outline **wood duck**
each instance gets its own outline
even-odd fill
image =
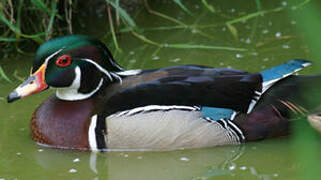
[[[250,73],[234,69],[214,68],[206,66],[192,65],[186,65],[147,70],[125,70],[118,65],[105,45],[99,41],[83,35],[72,35],[54,39],[45,43],[37,50],[29,78],[8,95],[8,102],[23,98],[50,88],[56,89],[56,93],[43,102],[35,111],[31,120],[31,138],[40,144],[56,148],[87,150],[109,150],[120,149],[149,150],[167,150],[208,147],[214,146],[240,143],[285,135],[289,133],[290,114],[305,114],[320,104],[307,102],[304,92],[318,92],[320,88],[321,75],[307,76],[296,76],[292,74],[309,65],[310,62],[303,60],[293,60],[259,73]]]

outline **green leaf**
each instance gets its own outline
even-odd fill
[[[179,7],[180,5],[180,8],[184,10],[186,12],[191,15],[192,14],[188,9],[187,7],[186,9],[186,5],[185,7],[180,0],[173,0]]]
[[[32,3],[39,9],[45,12],[49,13],[50,11],[47,7],[45,3],[40,0],[32,0]]]
[[[122,19],[131,27],[135,30],[138,31],[138,27],[137,27],[135,22],[125,10],[121,8],[121,7],[110,0],[106,0],[106,2],[115,8],[119,13]]]

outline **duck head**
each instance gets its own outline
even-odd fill
[[[51,40],[41,45],[37,51],[33,64],[29,78],[8,95],[8,102],[12,102],[18,99],[23,98],[50,88],[57,88],[56,95],[59,99],[72,101],[85,99],[90,97],[98,91],[103,84],[121,81],[121,77],[115,73],[123,70],[114,60],[111,54],[104,44],[99,41],[83,35],[72,35]]]

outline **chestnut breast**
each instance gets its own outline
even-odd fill
[[[31,122],[31,127],[32,139],[39,143],[53,147],[59,148],[63,148],[85,150],[89,150],[88,135],[88,130],[91,116],[94,108],[93,103],[90,99],[78,101],[66,101],[60,100],[54,95],[53,95],[40,105],[36,110],[33,115]]]

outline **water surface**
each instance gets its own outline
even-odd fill
[[[291,137],[287,137],[246,144],[238,146],[227,146],[201,149],[185,150],[166,152],[107,152],[97,154],[93,153],[51,149],[37,145],[30,138],[29,122],[32,114],[36,107],[54,91],[50,90],[10,104],[5,103],[6,97],[20,82],[20,78],[27,77],[31,66],[32,57],[21,55],[13,55],[0,61],[0,65],[13,81],[12,85],[0,79],[0,179],[43,179],[49,177],[53,179],[123,179],[218,179],[299,179],[299,171],[305,168],[303,163],[297,157],[296,147]],[[118,37],[119,44],[122,49],[122,53],[117,53],[111,42],[111,37],[103,38],[104,42],[111,48],[115,55],[115,59],[124,67],[128,69],[142,68],[146,69],[185,64],[199,64],[220,67],[235,68],[253,72],[260,71],[294,58],[311,59],[309,49],[296,30],[297,22],[284,11],[275,12],[234,24],[237,31],[238,38],[234,37],[225,24],[226,21],[258,11],[254,1],[243,2],[239,1],[215,1],[216,13],[212,13],[203,7],[199,0],[186,4],[193,13],[193,17],[187,14],[170,1],[157,1],[151,4],[152,8],[171,16],[195,28],[180,28],[176,24],[150,14],[145,9],[134,12],[136,22],[144,31],[145,37],[162,44],[189,44],[232,47],[246,49],[246,51],[160,48],[143,42],[129,33],[121,33]],[[97,16],[97,11],[87,16],[82,22],[90,21],[89,25],[75,31],[79,33],[87,32],[94,36],[104,34],[108,29],[108,24],[102,24],[104,16]],[[273,9],[279,7],[290,7],[297,2],[279,1],[269,1],[262,4],[264,10]],[[315,66],[303,70],[303,74],[320,73],[320,69]],[[321,170],[320,160],[315,169]],[[97,27],[93,27],[95,17],[97,21]],[[321,149],[319,138],[316,142]],[[171,30],[159,30],[165,27]],[[200,35],[199,31],[205,33]]]

